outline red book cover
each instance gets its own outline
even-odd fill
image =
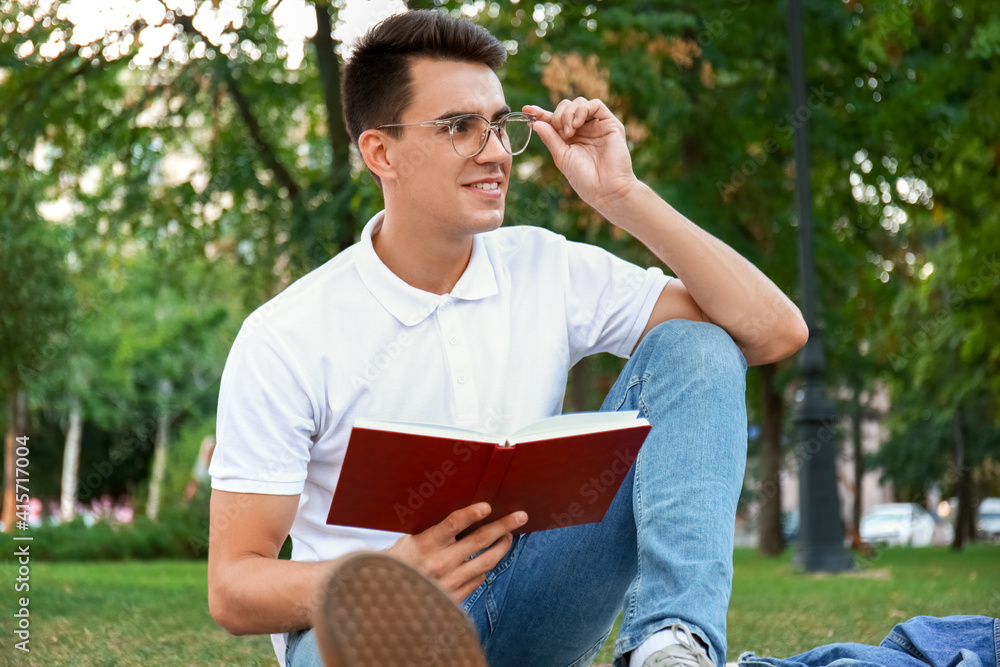
[[[543,420],[504,438],[449,427],[360,419],[354,425],[326,523],[414,534],[437,524],[453,511],[483,500],[493,506],[490,521],[520,509],[528,512],[528,522],[515,532],[526,532],[601,521],[651,428],[636,412],[573,413]]]

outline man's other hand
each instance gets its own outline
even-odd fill
[[[404,536],[386,551],[433,578],[456,602],[460,602],[482,584],[487,574],[509,550],[513,539],[512,532],[528,520],[524,511],[515,512],[481,526],[466,536],[458,537],[465,529],[487,517],[491,510],[488,503],[478,503],[453,512],[440,523],[418,534]]]

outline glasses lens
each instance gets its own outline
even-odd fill
[[[488,124],[483,118],[475,116],[462,116],[455,121],[451,135],[455,150],[463,157],[470,157],[476,155],[482,147],[486,133],[489,128]]]
[[[451,135],[455,150],[462,157],[472,157],[478,154],[485,146],[489,138],[487,134],[491,127],[483,117],[469,115],[461,117],[455,121]],[[499,135],[505,150],[514,155],[521,153],[527,147],[531,134],[531,127],[528,119],[520,116],[512,116],[500,122],[499,127]]]
[[[531,134],[531,129],[529,121],[524,118],[511,117],[507,119],[503,125],[501,134],[504,138],[503,142],[507,150],[514,155],[521,153],[527,147]]]

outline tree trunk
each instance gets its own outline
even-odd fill
[[[317,65],[322,86],[327,118],[327,131],[331,149],[331,192],[338,192],[348,187],[350,175],[350,137],[344,122],[340,94],[341,73],[332,34],[334,20],[331,16],[332,7],[329,2],[317,1],[314,7],[317,20],[317,30],[312,41],[317,55]],[[351,209],[340,212],[340,219],[337,223],[336,239],[339,250],[344,250],[354,243],[354,237],[356,222]]]
[[[852,530],[859,533],[860,529],[860,520],[862,513],[862,487],[864,471],[864,457],[862,437],[862,429],[863,411],[860,396],[860,387],[856,386],[853,392],[852,423],[854,469],[854,498],[852,519],[853,523]]]
[[[60,509],[60,521],[66,523],[73,520],[78,480],[78,473],[82,434],[82,408],[78,398],[72,397],[69,418],[69,426],[66,437],[64,452],[62,475]]]
[[[953,429],[955,441],[955,463],[958,474],[957,488],[958,508],[958,515],[956,520],[952,548],[959,551],[963,548],[966,538],[970,541],[975,541],[974,520],[975,510],[972,506],[972,481],[971,468],[966,459],[965,427],[961,417],[961,411],[958,411],[953,420]]]
[[[5,439],[3,504],[2,519],[6,532],[13,532],[15,517],[15,469],[17,440],[16,442],[19,420],[17,395],[19,389],[17,379],[15,377],[8,395],[7,408],[8,415]]]
[[[786,549],[782,527],[782,512],[781,473],[782,453],[781,442],[784,408],[782,397],[775,384],[777,364],[768,364],[760,367],[763,403],[763,417],[761,430],[760,459],[761,484],[760,489],[759,532],[758,553],[763,556],[772,557],[780,555]]]
[[[169,380],[161,379],[158,384],[158,423],[154,449],[153,465],[151,473],[146,515],[152,520],[156,520],[158,516],[162,483],[165,475],[167,446],[169,434],[170,399],[172,392],[172,385]]]

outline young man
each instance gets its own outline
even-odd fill
[[[492,667],[589,665],[624,606],[624,617],[615,649],[617,666],[724,663],[725,619],[731,589],[733,521],[746,458],[745,368],[791,356],[808,334],[797,308],[755,267],[671,208],[633,175],[623,126],[600,100],[563,100],[551,111],[531,105],[512,115],[494,70],[506,60],[504,47],[480,26],[436,12],[414,11],[385,20],[358,43],[344,73],[343,98],[347,126],[368,168],[384,190],[385,210],[368,222],[358,243],[302,279],[249,317],[235,342],[223,378],[214,455],[208,596],[213,617],[232,634],[271,633],[279,658],[292,667],[320,664],[310,620],[338,558],[359,549],[383,550],[435,580],[464,610],[477,628],[487,660]],[[360,417],[441,423],[499,433],[560,412],[568,369],[582,357],[602,350],[630,359],[602,409],[640,411],[654,426],[603,522],[512,537],[524,513],[496,518],[462,540],[455,537],[490,511],[482,504],[459,509],[426,532],[410,536],[324,525],[352,425]],[[531,124],[578,195],[608,220],[639,239],[678,275],[676,280],[536,227],[501,227],[513,155],[526,148]],[[289,532],[294,546],[291,562],[275,558]]]

